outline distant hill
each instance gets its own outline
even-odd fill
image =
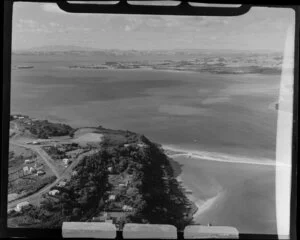
[[[93,48],[85,47],[70,45],[48,45],[46,46],[36,47],[25,50],[15,51],[16,52],[61,52],[78,51],[94,51],[98,49]]]
[[[184,55],[207,54],[213,54],[211,55],[222,54],[253,54],[272,53],[271,51],[261,50],[254,51],[240,50],[216,49],[179,49],[163,50],[165,49],[157,50],[132,50],[110,49],[103,49],[97,48],[85,47],[70,45],[48,45],[46,46],[36,47],[25,50],[16,50],[12,52],[15,54],[48,54],[77,53],[86,55],[87,54],[103,54],[113,56],[131,56],[156,55],[177,55],[181,56]]]

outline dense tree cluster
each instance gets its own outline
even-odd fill
[[[86,221],[94,215],[95,211],[100,211],[103,207],[103,196],[107,189],[107,171],[106,162],[103,157],[105,153],[101,152],[91,156],[85,157],[74,169],[78,174],[72,177],[65,187],[54,187],[60,191],[60,194],[56,196],[51,196],[45,193],[40,207],[34,207],[22,214],[22,218],[27,218],[27,222],[31,220],[31,227],[50,228],[56,228],[61,227],[63,221]],[[38,219],[38,222],[32,221]]]
[[[132,175],[132,180],[126,191],[120,193],[118,197],[118,203],[121,205],[129,205],[133,207],[134,211],[126,217],[125,222],[173,224],[182,230],[192,219],[185,217],[188,212],[189,201],[186,197],[174,176],[173,170],[167,157],[159,146],[151,142],[144,136],[137,136],[130,135],[130,138],[135,139],[135,143],[126,146],[112,145],[106,142],[102,143],[105,148],[109,159],[109,164],[114,170],[114,174]],[[139,144],[144,144],[145,147],[140,147]],[[113,204],[116,205],[115,201]]]
[[[65,151],[62,151],[56,147],[52,146],[45,146],[47,147],[43,147],[43,151],[44,149],[47,153],[48,154],[54,159],[62,159],[67,157],[67,154],[66,156]]]
[[[38,120],[36,121],[32,121],[32,124],[25,127],[31,132],[31,133],[35,135],[39,138],[46,139],[50,137],[59,136],[72,135],[74,131],[73,128],[68,125],[59,123],[54,123],[50,122],[47,120]]]
[[[71,151],[76,150],[80,147],[79,146],[77,143],[72,143],[70,144],[63,144],[59,146],[48,146],[42,147],[44,151],[46,151],[52,158],[57,160],[61,159],[66,158],[68,157],[66,153],[67,152]]]
[[[29,176],[29,177],[18,178],[18,180],[8,182],[8,192],[11,193],[16,193],[20,194],[24,192],[27,194],[22,194],[22,197],[24,197],[32,194],[38,191],[44,187],[50,184],[56,180],[56,176],[48,176],[38,180],[34,177]]]
[[[103,211],[114,211],[126,205],[132,207],[132,211],[122,217],[119,222],[120,226],[127,222],[143,223],[172,224],[182,230],[191,220],[186,217],[189,201],[183,193],[174,176],[173,170],[167,157],[159,146],[149,141],[146,137],[126,131],[117,133],[109,131],[110,135],[106,134],[101,146],[101,150],[95,155],[85,157],[75,168],[78,174],[72,177],[65,187],[54,187],[60,191],[59,196],[45,196],[40,208],[32,208],[26,216],[40,219],[40,223],[34,226],[46,227],[61,226],[63,221],[88,221],[93,217]],[[117,191],[115,201],[107,201],[109,193],[115,186],[108,180],[114,178],[129,179],[126,187]]]

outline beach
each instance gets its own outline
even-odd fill
[[[187,196],[198,208],[193,217],[194,223],[204,225],[211,224],[217,226],[229,226],[236,227],[239,232],[245,233],[276,234],[276,203],[275,192],[276,182],[275,180],[276,164],[269,161],[265,162],[254,161],[246,162],[245,158],[238,161],[236,156],[231,157],[236,160],[227,161],[223,159],[204,158],[204,155],[194,153],[179,148],[163,146],[170,153],[167,155],[180,165],[180,170],[177,169],[177,180],[180,182],[184,189],[188,190]],[[288,169],[288,164],[283,166]]]

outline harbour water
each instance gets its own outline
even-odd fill
[[[107,128],[131,130],[145,135],[155,142],[190,151],[201,151],[217,153],[219,157],[230,158],[233,162],[208,161],[186,156],[173,156],[182,166],[180,176],[183,182],[192,192],[192,196],[199,208],[194,219],[196,223],[233,226],[243,233],[276,233],[275,198],[275,166],[269,165],[238,163],[238,160],[271,163],[275,161],[277,111],[271,105],[278,100],[280,75],[238,74],[216,74],[200,72],[149,70],[102,70],[70,69],[60,67],[70,65],[67,59],[39,61],[34,55],[31,59],[12,58],[15,64],[34,64],[33,68],[12,70],[11,112],[25,114],[32,117],[67,123],[75,127],[102,125]]]

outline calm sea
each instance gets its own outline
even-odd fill
[[[126,129],[142,133],[157,143],[179,146],[187,149],[209,151],[259,158],[261,157],[275,159],[275,148],[277,112],[269,105],[278,100],[278,91],[280,76],[274,75],[230,75],[212,74],[208,73],[144,70],[101,70],[67,69],[69,65],[84,64],[98,64],[102,62],[94,59],[54,56],[13,56],[13,65],[34,65],[33,69],[12,70],[11,113],[23,113],[34,117],[67,123],[75,127],[80,126],[101,126],[109,128]]]

